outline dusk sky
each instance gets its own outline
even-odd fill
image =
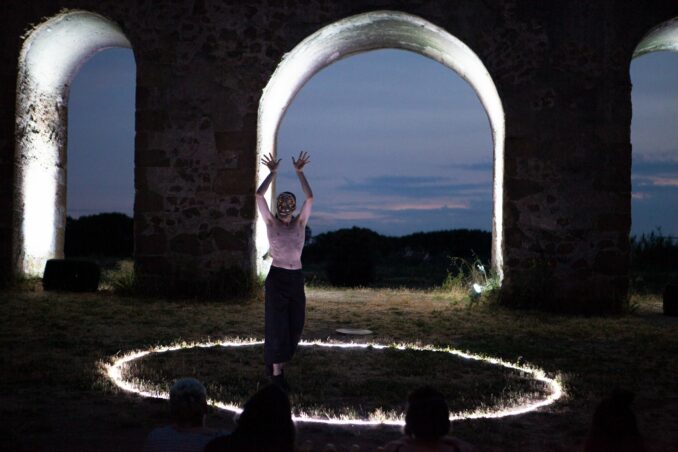
[[[303,87],[282,121],[277,150],[284,161],[277,188],[301,193],[289,159],[303,149],[312,155],[306,174],[317,198],[311,224],[314,234],[357,224],[391,236],[420,231],[460,228],[491,229],[492,197],[492,138],[487,115],[472,89],[456,73],[430,59],[406,51],[382,50],[356,55],[340,61],[319,72]],[[72,84],[69,106],[68,182],[68,212],[72,217],[114,211],[132,214],[134,192],[133,181],[134,109],[135,64],[130,49],[112,49],[99,53],[83,66]],[[658,53],[635,59],[631,67],[633,86],[633,233],[648,232],[660,226],[665,234],[678,235],[678,54]]]

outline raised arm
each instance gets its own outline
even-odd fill
[[[277,172],[278,167],[281,160],[275,160],[271,154],[263,156],[262,163],[269,168],[270,172],[256,191],[256,198],[257,206],[262,217],[267,224],[274,220],[274,219],[267,202],[265,198],[265,194]]]
[[[310,216],[313,199],[313,194],[309,184],[303,172],[303,169],[306,164],[310,163],[310,157],[307,152],[301,151],[297,160],[292,157],[293,165],[302,187],[306,199],[303,204],[299,215],[299,219],[304,225],[307,223]]]

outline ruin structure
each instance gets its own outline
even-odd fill
[[[94,53],[113,46],[132,48],[137,66],[135,160],[135,268],[140,289],[147,292],[221,296],[228,286],[221,283],[234,266],[250,274],[266,271],[265,240],[258,225],[253,193],[261,172],[259,154],[275,150],[276,129],[293,96],[314,73],[338,59],[377,48],[398,48],[413,51],[437,60],[469,81],[487,111],[494,137],[494,175],[493,262],[503,277],[501,297],[504,304],[574,312],[616,312],[623,308],[628,289],[631,194],[631,87],[629,68],[633,56],[652,51],[678,48],[678,3],[674,0],[619,1],[471,0],[3,0],[0,6],[0,183],[0,270],[4,285],[21,276],[41,273],[46,258],[62,256],[65,220],[66,126],[69,84],[83,63]]]

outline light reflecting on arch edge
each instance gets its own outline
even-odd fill
[[[266,167],[260,163],[260,156],[276,151],[277,133],[281,120],[296,94],[310,78],[323,68],[344,57],[370,50],[389,48],[408,50],[431,58],[455,71],[473,87],[487,113],[493,135],[493,236],[492,253],[493,265],[501,279],[503,279],[503,203],[504,147],[505,125],[503,108],[496,88],[487,70],[476,54],[461,41],[444,30],[417,16],[395,11],[375,11],[354,16],[338,21],[323,28],[305,39],[284,57],[269,81],[261,97],[258,115],[257,144],[257,187],[266,175]],[[262,259],[262,251],[268,248],[265,226],[257,212],[255,230],[255,255],[257,272],[262,275],[267,273],[270,263]],[[270,199],[275,188],[271,187],[267,195]]]
[[[659,51],[671,51],[678,52],[678,17],[662,23],[650,30],[641,40],[635,49],[633,55],[633,59],[648,53]]]
[[[20,276],[40,276],[48,259],[62,256],[66,214],[66,174],[67,112],[70,84],[81,66],[98,51],[113,47],[132,48],[131,44],[118,25],[103,16],[85,11],[65,11],[42,23],[29,32],[20,52],[18,67],[16,111],[16,181],[14,199],[14,244],[13,255],[16,273]]]

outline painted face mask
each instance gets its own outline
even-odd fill
[[[279,216],[287,216],[292,214],[296,208],[296,199],[293,193],[287,192],[282,192],[277,198],[277,212]]]

